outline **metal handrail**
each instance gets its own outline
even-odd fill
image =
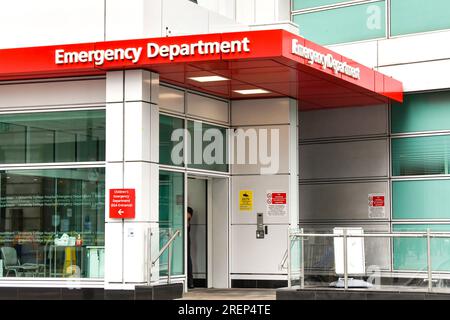
[[[152,269],[159,260],[166,250],[168,250],[168,271],[167,282],[169,285],[171,281],[171,277],[172,249],[172,245],[175,239],[181,234],[181,230],[176,230],[176,231],[173,235],[163,247],[159,252],[157,257],[152,261],[151,262],[151,267],[148,268],[148,283],[150,286],[152,271],[151,273]],[[149,257],[151,257],[151,246],[149,241]],[[151,236],[151,230],[149,236],[150,238]]]
[[[292,232],[293,231],[288,232],[288,247],[282,261],[282,267],[288,260],[288,286],[291,287],[291,241],[294,239],[301,239],[301,268],[300,272],[301,288],[304,288],[305,273],[304,268],[304,244],[305,238],[310,237],[335,238],[343,238],[344,268],[344,287],[346,291],[348,288],[348,256],[347,239],[351,238],[425,238],[427,241],[427,269],[428,291],[432,293],[432,279],[433,275],[431,257],[431,238],[450,238],[450,233],[446,232],[433,232],[428,228],[426,232],[383,233],[361,234],[349,234],[345,228],[343,234],[309,233],[304,233],[303,230]]]
[[[180,230],[177,230],[174,234],[169,240],[163,247],[160,251],[158,255],[155,260],[152,261],[152,265],[153,267],[156,263],[164,253],[172,244],[175,239],[175,238],[179,236],[181,232]]]

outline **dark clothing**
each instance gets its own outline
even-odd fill
[[[190,231],[190,225],[188,225],[188,235],[187,240],[188,238],[187,249],[187,259],[188,263],[187,267],[188,275],[188,287],[192,288],[193,287],[194,287],[193,271],[191,255],[191,250]]]

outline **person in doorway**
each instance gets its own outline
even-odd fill
[[[188,233],[188,238],[187,236],[188,242],[187,246],[188,262],[188,288],[190,289],[194,288],[193,269],[192,265],[191,252],[190,230],[191,220],[193,216],[193,210],[190,206],[187,209],[187,213]]]

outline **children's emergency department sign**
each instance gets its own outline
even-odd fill
[[[266,202],[267,214],[270,216],[283,216],[287,215],[287,193],[285,192],[278,192],[268,191],[267,193]]]
[[[109,204],[110,206],[109,211],[109,215],[111,219],[135,219],[135,189],[110,189],[110,193]]]
[[[239,210],[242,211],[253,211],[253,191],[251,190],[240,190],[239,195]]]

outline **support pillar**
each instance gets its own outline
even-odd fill
[[[148,249],[148,230],[157,229],[159,217],[158,201],[159,193],[159,111],[158,106],[159,84],[159,75],[146,70],[137,70],[107,72],[106,89],[106,165],[105,256],[105,290],[132,290],[137,285],[143,285],[147,283]],[[115,188],[132,188],[136,190],[136,219],[109,219],[109,190]],[[154,241],[155,251],[159,246],[159,241]]]

